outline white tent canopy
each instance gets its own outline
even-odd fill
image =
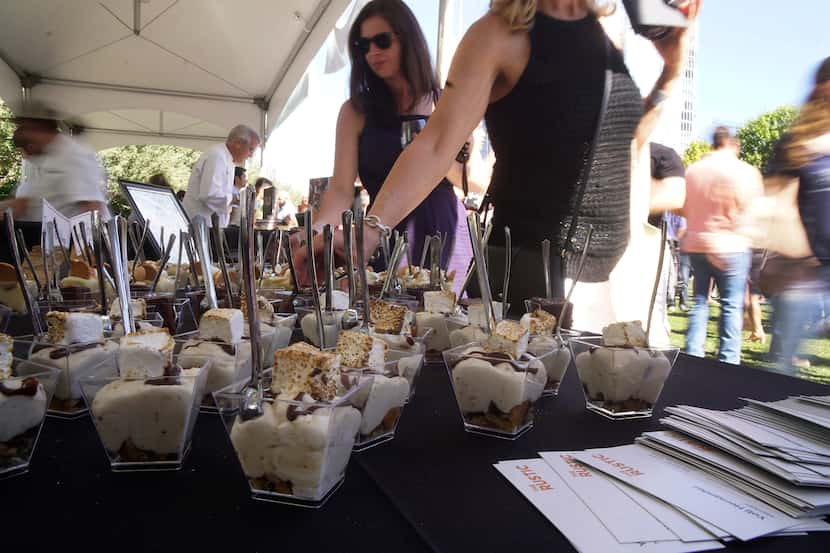
[[[162,143],[204,149],[209,143],[221,141],[233,125],[243,123],[268,136],[303,73],[350,0],[74,0],[66,3],[53,0],[14,0],[0,3],[0,21],[5,22],[0,37],[0,97],[16,112],[30,99],[45,102],[85,129],[85,140],[97,149],[127,144]]]

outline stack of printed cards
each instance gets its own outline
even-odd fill
[[[726,413],[691,407],[667,408],[676,431],[649,432],[637,439],[637,444],[575,452],[540,452],[541,458],[500,462],[494,466],[580,551],[609,551],[686,552],[719,549],[730,540],[748,541],[759,537],[801,535],[809,532],[830,531],[830,525],[818,518],[830,512],[830,484],[822,473],[811,470],[817,460],[829,462],[821,466],[830,470],[830,457],[820,458],[830,452],[830,398],[791,398],[778,403],[753,402],[742,410]],[[795,459],[784,461],[780,455],[789,455]],[[812,478],[803,478],[807,471],[814,472]],[[694,429],[695,435],[678,427]]]

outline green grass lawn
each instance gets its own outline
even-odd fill
[[[808,339],[803,341],[801,347],[801,357],[808,359],[811,364],[811,368],[799,369],[795,376],[830,385],[830,339],[823,339]],[[766,343],[752,342],[748,341],[749,331],[745,330],[743,334],[742,354],[741,361],[743,365],[766,370],[778,371],[777,366],[766,359],[772,334],[771,329],[771,322],[772,310],[768,304],[763,304],[763,325],[767,335]],[[672,331],[670,337],[672,344],[683,349],[685,345],[685,336],[689,321],[689,313],[679,312],[669,313],[669,318]],[[719,306],[711,304],[705,349],[707,357],[714,357],[718,344],[718,323],[720,312]]]

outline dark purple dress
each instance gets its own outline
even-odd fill
[[[441,259],[442,267],[447,267],[454,248],[456,228],[458,221],[458,200],[453,189],[453,185],[445,178],[432,191],[427,198],[404,219],[396,228],[402,233],[408,229],[410,233],[410,252],[412,263],[418,263],[422,252],[425,237],[439,233],[448,235],[448,240]],[[367,113],[365,127],[359,137],[358,152],[358,172],[363,185],[369,193],[371,198],[375,198],[401,152],[401,121],[417,119],[425,119],[425,116],[402,116],[396,121],[385,122]]]

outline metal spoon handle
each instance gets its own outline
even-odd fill
[[[257,282],[257,288],[262,287],[262,281],[265,276],[265,269],[269,252],[270,252],[275,232],[269,232],[267,242],[266,240],[264,250],[262,247],[262,236],[261,234],[257,236],[258,248],[257,263],[260,268],[260,277]]]
[[[345,260],[347,276],[349,300],[349,307],[353,309],[356,298],[356,289],[354,272],[353,251],[353,213],[349,210],[345,210],[341,215],[343,229],[344,245]]]
[[[580,279],[586,262],[588,251],[594,229],[594,225],[589,225],[587,230],[585,239],[580,256],[577,271],[567,293],[560,315],[556,323],[555,331],[557,336],[561,336],[561,326],[566,317],[571,298]]]
[[[121,226],[122,220],[120,216],[115,216],[107,222],[108,235],[109,239],[113,274],[116,284],[116,292],[119,299],[122,322],[125,334],[129,334],[135,331],[133,320],[131,314],[131,309],[128,285],[125,273],[125,266],[126,256],[122,254],[122,245]]]
[[[262,344],[259,316],[256,307],[256,300],[254,247],[255,192],[249,188],[245,188],[240,191],[240,259],[243,277],[242,288],[245,298],[248,316],[249,334],[251,346],[252,376],[251,385],[256,388],[261,398]],[[230,288],[228,292],[230,298]]]
[[[403,250],[405,246],[403,240],[399,240],[395,245],[395,247],[391,255],[390,263],[387,269],[387,276],[385,280],[380,294],[379,299],[383,299],[396,280],[397,274],[397,267],[401,260],[403,255]]]
[[[80,244],[82,252],[90,265],[94,264],[94,257],[92,253],[89,248],[90,240],[86,230],[86,226],[84,221],[80,221],[78,226],[82,240],[81,244]]]
[[[422,269],[425,265],[426,261],[431,245],[431,237],[426,235],[422,249],[421,256],[418,267]]]
[[[192,243],[194,239],[192,234],[188,232],[186,234],[188,238],[184,242],[185,252],[188,259],[190,277],[194,284],[194,286],[198,286],[198,274],[196,270],[196,257]]]
[[[314,234],[312,216],[312,211],[310,208],[306,213],[305,227],[306,233],[307,262],[314,309],[317,321],[318,333],[320,346],[321,350],[326,348],[325,329],[322,313],[319,290],[317,280],[316,262],[314,248]]]
[[[504,230],[505,234],[505,257],[504,276],[502,292],[502,317],[506,318],[508,303],[508,299],[509,285],[511,276],[512,256],[512,242],[511,231],[509,227],[505,226]]]
[[[473,212],[468,214],[467,221],[473,252],[477,270],[476,271],[482,296],[482,301],[485,317],[485,329],[488,334],[492,334],[495,324],[492,309],[492,297],[489,283],[489,279],[482,246],[478,217],[476,213]]]
[[[542,242],[542,260],[545,288],[545,295],[546,299],[552,299],[552,285],[550,265],[551,240],[545,238]]]
[[[364,250],[365,245],[364,238],[364,212],[363,207],[356,203],[354,208],[355,214],[355,242],[357,262],[357,268],[359,275],[363,305],[363,329],[367,331],[370,327],[371,322],[369,292],[367,280],[366,262]]]
[[[41,290],[41,284],[38,276],[30,256],[28,250],[24,235],[21,229],[17,229],[17,235],[18,245],[23,254],[23,257],[29,269],[32,273],[33,278],[36,284],[39,295]]]
[[[160,280],[170,259],[176,236],[171,233],[169,237],[167,245],[160,261],[158,271],[153,281],[150,289],[151,293],[155,293]]]
[[[441,255],[441,239],[438,235],[431,237],[430,244],[430,288],[433,290],[437,290],[441,289],[441,267],[440,263]]]
[[[189,235],[185,232],[181,231],[179,233],[179,246],[177,254],[177,259],[176,270],[174,278],[174,283],[173,290],[175,294],[179,287],[179,281],[181,269],[182,255],[183,250],[185,242],[189,239]]]
[[[653,289],[650,301],[646,329],[646,338],[649,343],[650,341],[650,333],[652,325],[654,309],[656,301],[659,286],[661,279],[666,247],[667,233],[667,224],[664,219],[661,224],[661,231],[660,248],[657,271],[655,278]]]
[[[205,289],[209,307],[212,309],[218,307],[218,301],[211,271],[212,264],[208,244],[207,223],[204,217],[200,215],[196,215],[192,219],[193,230],[192,235],[196,244],[197,254],[200,259],[202,270],[203,282]]]
[[[324,274],[325,288],[326,312],[333,312],[333,289],[335,284],[334,271],[333,232],[331,225],[326,224],[323,229],[324,249]]]
[[[228,308],[233,308],[233,295],[227,266],[225,256],[224,244],[222,240],[224,233],[219,227],[219,220],[218,213],[211,213],[211,232],[215,246],[217,249],[220,268],[226,293],[226,304]]]
[[[67,274],[70,265],[69,260],[69,255],[67,250],[64,246],[59,232],[58,233],[57,221],[53,219],[52,223],[54,230],[57,243],[62,255],[63,259],[61,266],[61,275]]]
[[[108,309],[106,290],[105,270],[102,251],[102,234],[100,216],[98,210],[91,212],[90,219],[90,226],[93,242],[93,253],[95,260],[97,271],[100,293],[101,311],[102,315],[107,315]]]
[[[15,230],[12,208],[6,208],[5,213],[6,232],[7,236],[17,279],[24,301],[27,310],[32,320],[34,334],[39,336],[43,334],[43,327],[37,304],[32,297],[27,287],[24,273],[22,267]]]
[[[299,294],[301,289],[300,288],[293,257],[293,247],[291,241],[291,235],[287,233],[283,235],[286,239],[287,259],[289,270],[289,272],[295,294]],[[280,231],[281,234],[284,231]]]

